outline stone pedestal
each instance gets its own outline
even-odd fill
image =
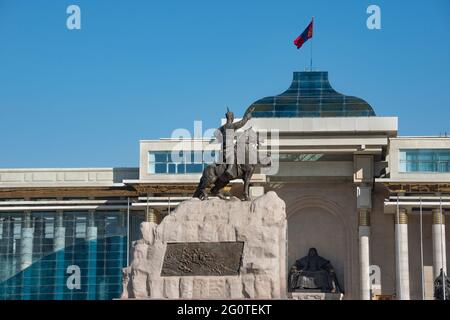
[[[286,298],[286,223],[285,204],[273,191],[251,201],[213,199],[202,201],[194,198],[183,202],[158,225],[152,222],[145,222],[141,224],[142,239],[134,242],[131,266],[124,269],[123,291],[122,298],[153,299],[255,299]],[[219,251],[222,246],[228,248],[227,243],[244,244],[236,248],[243,248],[235,270],[226,270],[233,267],[233,262],[228,267],[227,254]],[[198,274],[198,269],[205,273],[205,266],[212,265],[210,274]],[[192,251],[172,250],[181,244]],[[181,257],[174,260],[175,252]],[[201,269],[194,265],[200,263]],[[207,252],[200,248],[207,248]]]
[[[290,292],[292,293],[288,293],[288,298],[294,300],[342,300],[344,295],[341,293],[334,293],[312,292]]]

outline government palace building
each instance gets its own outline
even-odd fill
[[[272,154],[278,165],[277,173],[267,173],[261,168],[253,175],[249,195],[253,199],[273,190],[285,201],[287,218],[287,268],[313,248],[333,265],[345,299],[382,300],[434,299],[434,282],[441,272],[447,270],[447,256],[450,238],[446,236],[446,215],[450,213],[450,137],[398,137],[398,118],[379,115],[364,99],[335,92],[326,71],[293,72],[293,79],[287,90],[279,95],[265,97],[253,103],[252,118],[241,130],[251,127],[257,132],[276,131],[279,139],[268,138],[262,143]],[[140,140],[139,168],[96,168],[0,169],[0,300],[108,300],[120,298],[122,291],[122,269],[129,264],[133,242],[140,239],[140,225],[142,221],[160,222],[176,208],[179,203],[191,197],[208,162],[202,154],[211,146],[219,154],[221,145],[212,143],[213,139],[164,138],[157,140]],[[238,195],[242,190],[242,180],[233,180],[226,192]],[[172,159],[172,150],[178,150],[184,160]]]

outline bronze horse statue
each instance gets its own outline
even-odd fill
[[[227,163],[216,163],[206,166],[203,171],[202,176],[196,190],[192,196],[204,200],[209,197],[205,189],[213,185],[210,191],[210,195],[224,199],[225,197],[220,192],[231,180],[238,179],[242,179],[244,182],[244,188],[242,200],[249,200],[249,188],[251,178],[257,166],[261,166],[266,167],[271,165],[270,153],[266,158],[261,159],[258,151],[258,147],[260,143],[259,138],[253,139],[251,137],[256,137],[256,133],[250,128],[241,134],[241,137],[244,137],[245,145],[245,159],[244,163],[236,163],[233,165],[234,173],[231,177],[224,172],[227,170]],[[256,164],[249,161],[249,154],[254,151],[256,155]],[[235,144],[235,159],[239,158],[236,155],[237,147]],[[243,140],[238,138],[238,142]]]

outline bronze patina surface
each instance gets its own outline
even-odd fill
[[[227,276],[238,275],[241,264],[241,259],[243,251],[244,242],[210,242],[206,243],[198,242],[188,242],[184,243],[168,243],[166,250],[162,269],[161,276]]]

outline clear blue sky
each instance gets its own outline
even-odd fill
[[[289,86],[293,70],[303,70],[309,63],[309,42],[297,51],[292,41],[308,25],[311,15],[315,17],[314,62],[316,69],[329,71],[331,83],[339,92],[360,97],[371,103],[378,116],[399,116],[399,135],[437,135],[450,129],[450,0],[411,1],[353,0],[340,1],[318,0],[273,1],[211,0],[134,1],[130,0],[42,0],[36,1],[14,0],[0,0],[0,168],[39,167],[81,167],[138,166],[139,153],[138,140],[169,137],[174,128],[192,129],[194,120],[203,120],[207,128],[216,127],[228,105],[239,117],[252,102],[262,97],[280,93]],[[71,4],[80,5],[82,13],[82,30],[69,31],[66,27],[66,7]],[[366,26],[366,9],[371,3],[381,6],[382,30],[369,30]]]

